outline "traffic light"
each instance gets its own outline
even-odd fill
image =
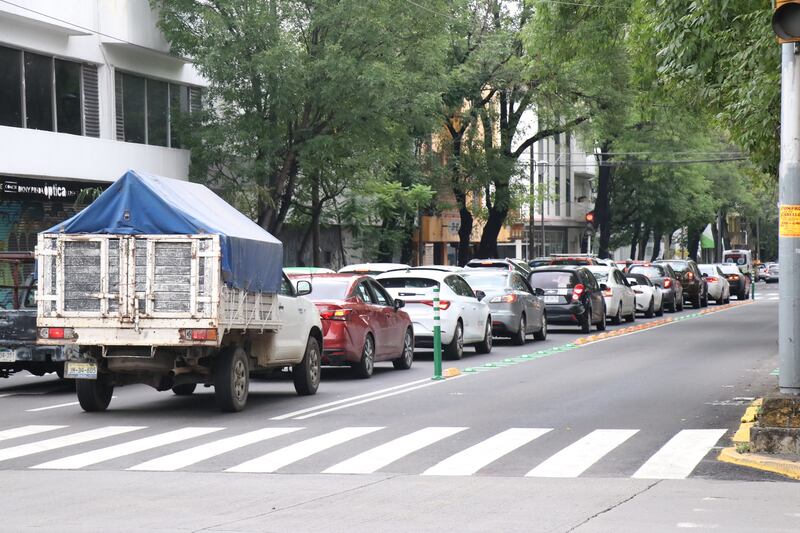
[[[585,216],[585,220],[587,224],[587,226],[590,226],[593,230],[595,227],[595,215],[594,211],[589,211]]]
[[[800,0],[776,0],[772,20],[773,29],[778,38],[778,42],[782,44],[787,43],[800,42]]]

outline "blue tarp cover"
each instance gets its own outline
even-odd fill
[[[115,182],[90,205],[69,219],[45,231],[44,233],[145,235],[150,234],[219,234],[221,247],[223,279],[229,286],[255,292],[279,292],[282,275],[283,248],[281,242],[203,185],[130,170]]]

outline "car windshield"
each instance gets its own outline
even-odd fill
[[[399,277],[395,278],[383,278],[378,280],[383,287],[388,289],[407,288],[432,288],[438,286],[439,282],[435,280],[426,278],[407,277]]]
[[[570,272],[556,271],[541,271],[539,272],[533,272],[530,277],[530,282],[533,287],[545,289],[553,289],[572,288],[576,285],[575,274]]]
[[[483,273],[465,273],[467,272],[461,274],[462,276],[474,290],[481,290],[485,291],[490,290],[503,290],[507,285],[507,277],[506,275]]]
[[[629,273],[641,274],[650,278],[656,277],[656,278],[665,276],[665,273],[663,267],[655,266],[649,266],[635,265],[629,268]]]
[[[728,274],[741,274],[741,272],[737,266],[730,264],[724,264],[719,267],[722,271],[723,273]]]
[[[307,297],[313,301],[328,300],[336,300],[343,299],[347,296],[346,292],[351,283],[351,279],[334,279],[312,278],[307,278],[312,283],[312,291]]]
[[[634,282],[639,285],[648,286],[652,285],[648,278],[644,275],[640,274],[630,274],[626,276],[626,277],[629,282]]]
[[[592,260],[588,258],[578,258],[572,257],[570,258],[554,258],[551,262],[551,264],[556,265],[563,265],[582,266],[594,264]]]
[[[672,267],[675,272],[684,272],[689,270],[689,264],[683,261],[667,261],[666,263]]]

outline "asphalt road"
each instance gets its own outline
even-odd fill
[[[0,430],[0,474],[10,498],[0,499],[7,530],[103,531],[421,531],[453,527],[463,531],[669,531],[686,528],[731,531],[797,531],[800,527],[800,485],[779,477],[717,462],[718,449],[727,446],[749,399],[763,395],[776,386],[777,286],[758,285],[758,300],[697,317],[694,310],[666,316],[687,319],[572,348],[580,334],[572,328],[551,331],[549,340],[516,347],[498,340],[491,355],[475,355],[469,349],[463,360],[446,366],[461,369],[460,376],[432,382],[431,352],[419,352],[411,371],[394,371],[390,364],[379,364],[372,380],[354,380],[346,368],[325,369],[318,395],[300,399],[285,376],[253,382],[247,411],[232,416],[216,412],[211,388],[184,399],[138,386],[118,389],[108,413],[81,413],[70,387],[50,377],[36,378],[21,374],[0,383],[4,422]]]

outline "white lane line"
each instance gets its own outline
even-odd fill
[[[482,468],[509,453],[552,430],[551,428],[512,428],[493,436],[442,461],[425,471],[422,475],[466,476],[473,474]]]
[[[2,398],[12,396],[15,394],[11,393],[7,393],[5,394],[0,394],[0,398]]]
[[[44,432],[60,429],[67,427],[63,425],[29,425],[16,428],[0,431],[0,441],[5,440],[22,437],[38,434]]]
[[[399,389],[412,386],[421,383],[431,381],[429,377],[421,380],[414,381],[400,385],[374,391],[340,400],[330,402],[291,412],[280,416],[272,417],[271,420],[283,420],[299,416],[310,412],[345,403]]]
[[[185,427],[180,429],[111,446],[47,462],[30,467],[36,469],[76,469],[162,446],[201,436],[224,429],[211,427]]]
[[[37,412],[54,409],[71,406],[79,405],[78,401],[74,402],[70,402],[58,404],[37,408],[27,409],[26,412]],[[118,396],[112,396],[112,399],[116,398]]]
[[[300,416],[293,418],[296,420],[303,420],[317,416],[363,404],[382,399],[419,389],[460,379],[468,375],[467,373],[444,380],[436,381],[428,379],[424,380],[426,383],[381,395],[372,397],[323,410]]]
[[[138,471],[174,471],[243,447],[294,432],[305,428],[264,428],[257,430],[215,441],[141,463],[127,469]]]
[[[339,463],[327,469],[322,473],[341,474],[367,474],[372,473],[416,451],[467,429],[466,427],[429,427],[398,438]]]
[[[374,432],[383,429],[383,427],[347,427],[302,441],[280,449],[225,470],[229,472],[264,473],[274,472],[283,467],[322,451],[351,440]]]
[[[599,460],[638,432],[638,430],[627,430],[599,429],[592,432],[550,457],[526,474],[527,477],[541,477],[570,478],[577,477]]]
[[[704,430],[683,430],[674,436],[633,474],[632,478],[661,479],[683,479],[690,475],[696,466],[726,432],[726,429],[706,429]]]
[[[68,435],[16,446],[4,449],[0,449],[0,461],[12,459],[88,442],[100,439],[114,436],[145,428],[145,426],[107,426],[100,428],[81,432]]]

